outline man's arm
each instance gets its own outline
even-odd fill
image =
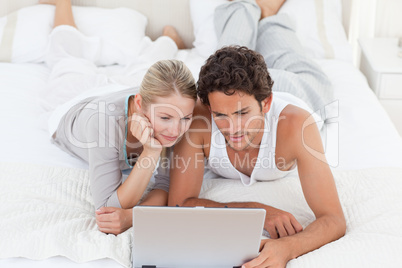
[[[208,109],[198,101],[194,112],[193,121],[189,129],[178,143],[174,147],[173,157],[171,158],[170,173],[170,180],[168,206],[192,206],[187,204],[187,200],[198,198],[202,184],[204,172],[204,157],[207,157],[209,153],[209,137],[211,132],[210,113]]]
[[[303,229],[301,225],[292,214],[282,210],[261,203],[255,202],[239,202],[221,203],[206,199],[192,198],[187,198],[183,204],[183,206],[193,207],[198,206],[224,208],[222,207],[235,208],[260,208],[265,209],[266,215],[264,225],[264,229],[267,230],[271,238],[276,239],[282,237],[289,236],[302,231]]]
[[[315,215],[316,220],[312,223],[301,233],[294,237],[294,241],[296,245],[301,245],[301,247],[296,246],[293,257],[298,256],[322,246],[343,236],[346,230],[346,223],[338,195],[333,175],[326,161],[325,155],[319,132],[315,123],[310,124],[310,122],[315,120],[306,112],[298,118],[303,118],[298,123],[300,132],[297,132],[296,139],[292,139],[295,144],[299,175],[302,188],[304,195],[309,206]]]
[[[270,234],[271,238],[276,238],[294,234],[298,232],[302,231],[302,227],[292,214],[257,202],[243,202],[221,203],[210,200],[198,198],[202,184],[204,172],[204,157],[209,157],[209,147],[211,134],[210,125],[210,112],[203,107],[198,107],[197,117],[183,138],[174,148],[173,164],[170,171],[169,206],[185,206],[192,207],[196,206],[213,207],[255,208],[262,208],[266,210],[266,217],[264,227]]]
[[[194,119],[190,128],[179,143],[175,145],[170,172],[170,179],[169,198],[168,205],[173,207],[177,205],[191,207],[195,206],[216,207],[223,207],[227,206],[236,207],[262,207],[256,205],[259,203],[220,203],[210,200],[198,198],[202,186],[204,171],[204,158],[209,156],[210,141],[211,133],[211,115],[207,107],[198,102],[194,114]]]
[[[285,119],[278,124],[278,141],[277,145],[281,143],[280,139],[287,142],[286,148],[293,148],[292,152],[297,162],[302,189],[307,202],[310,207],[315,214],[316,220],[307,227],[303,231],[292,236],[284,237],[277,240],[267,240],[262,242],[262,246],[261,254],[255,259],[245,264],[245,268],[261,265],[267,267],[274,264],[280,267],[284,267],[288,261],[299,256],[316,249],[343,236],[346,230],[346,223],[338,196],[333,176],[329,167],[326,161],[320,135],[316,123],[310,124],[312,119],[307,112],[299,108],[293,108],[293,113],[287,114]],[[310,121],[306,118],[310,117]]]
[[[153,189],[153,190],[149,192],[149,193],[139,205],[142,206],[166,206],[167,204],[168,197],[168,193],[165,191],[161,189]]]

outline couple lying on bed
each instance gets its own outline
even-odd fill
[[[154,205],[264,208],[267,213],[264,227],[272,239],[262,240],[260,256],[248,263],[244,267],[285,266],[288,261],[341,237],[345,232],[345,221],[330,168],[326,162],[318,125],[310,115],[312,111],[320,110],[331,101],[332,89],[328,79],[316,64],[305,57],[287,17],[276,14],[284,0],[258,1],[231,1],[216,9],[214,18],[220,49],[210,56],[200,72],[197,88],[189,70],[182,62],[175,60],[162,60],[152,65],[146,73],[140,87],[122,90],[109,94],[87,98],[75,105],[63,116],[53,137],[53,142],[65,151],[88,162],[91,190],[96,209],[96,219],[99,230],[105,233],[120,234],[132,225],[132,209],[140,200],[160,159],[154,189],[142,201],[141,205]],[[293,215],[270,206],[253,202],[225,204],[198,198],[203,179],[204,169],[226,178],[240,179],[244,185],[250,185],[257,181],[268,181],[282,178],[293,172],[298,172],[305,198],[317,219],[304,229]],[[92,65],[85,59],[80,58],[80,48],[65,48],[60,42],[57,49],[59,57],[55,63],[48,63],[55,71],[64,61],[77,66],[71,72],[84,82],[94,74],[85,67]],[[75,27],[69,0],[58,0],[56,4],[55,31],[58,25],[69,25]],[[76,29],[70,27],[70,38],[76,38],[79,45],[82,37]],[[168,35],[180,46],[180,37],[171,29]],[[130,171],[127,179],[122,183],[122,170]],[[201,103],[196,103],[198,94]],[[51,40],[52,46],[58,42]]]

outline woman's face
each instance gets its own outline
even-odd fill
[[[172,147],[177,141],[189,128],[192,121],[193,111],[195,106],[195,102],[193,99],[176,94],[174,94],[168,97],[155,97],[154,102],[146,106],[147,107],[142,106],[142,112],[149,120],[154,130],[154,138],[158,140],[164,147]]]

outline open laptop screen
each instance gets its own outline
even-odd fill
[[[144,266],[159,267],[229,267],[240,266],[246,262],[258,256],[259,247],[265,218],[265,209],[238,208],[168,207],[154,207],[138,206],[133,208],[133,224],[134,234],[133,257],[133,267],[140,267]]]

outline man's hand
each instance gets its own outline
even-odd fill
[[[260,208],[265,209],[266,213],[264,225],[264,229],[269,232],[270,238],[275,239],[293,235],[302,231],[303,231],[303,228],[299,222],[295,218],[292,214],[287,212],[261,203],[255,202],[246,202],[220,203],[212,200],[195,198],[189,198],[181,205],[189,207],[199,206],[210,207],[220,207],[243,208]]]
[[[262,207],[266,210],[266,216],[264,225],[264,229],[268,231],[272,239],[275,239],[287,236],[293,235],[303,230],[303,228],[299,222],[295,218],[292,214],[269,206]]]
[[[129,229],[132,225],[132,209],[123,209],[112,207],[102,207],[98,210],[96,210],[96,222],[98,226],[99,231],[109,234],[113,234],[117,235]]]
[[[255,267],[262,268],[268,267],[277,268],[281,268],[285,267],[287,263],[290,259],[289,253],[288,246],[285,241],[281,239],[275,240],[270,239],[266,239],[261,241],[260,250],[260,255],[256,258],[242,265],[242,268],[251,268]]]

